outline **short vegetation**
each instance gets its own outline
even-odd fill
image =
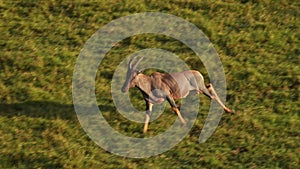
[[[299,13],[300,1],[258,0],[207,0],[203,1],[189,0],[164,1],[160,0],[129,1],[77,1],[7,0],[0,2],[0,123],[0,168],[273,168],[298,168],[300,163],[300,126],[299,91],[300,69],[299,65],[300,47]],[[183,18],[199,27],[208,37],[219,54],[226,75],[227,93],[227,105],[236,111],[235,115],[223,114],[218,127],[212,136],[203,144],[198,144],[198,138],[208,113],[210,100],[204,96],[199,96],[201,100],[198,117],[191,131],[178,145],[163,154],[143,159],[134,159],[118,156],[105,151],[91,140],[81,127],[72,104],[72,75],[77,58],[86,41],[100,28],[111,21],[120,17],[139,12],[164,12]],[[160,48],[175,53],[193,69],[201,71],[208,83],[209,78],[202,63],[192,50],[182,43],[169,37],[152,34],[144,34],[130,37],[118,43],[109,51],[99,67],[96,79],[96,93],[98,105],[109,124],[121,133],[135,137],[151,137],[166,130],[177,118],[168,105],[163,114],[155,121],[151,123],[148,133],[144,136],[142,132],[143,124],[126,120],[116,109],[110,93],[112,74],[123,59],[133,53],[148,48]],[[138,90],[132,89],[130,93],[131,100],[137,109],[144,110],[144,102]],[[151,73],[151,69],[144,73]]]

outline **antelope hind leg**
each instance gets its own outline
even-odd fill
[[[230,113],[236,113],[232,110],[231,110],[224,105],[218,96],[213,87],[212,84],[209,84],[206,86],[211,95],[211,99],[213,99],[217,101],[222,107],[225,111],[225,112]]]
[[[171,105],[172,109],[178,116],[178,117],[183,125],[186,125],[186,122],[183,118],[175,102],[173,98],[167,95],[166,98],[170,105]]]
[[[178,108],[176,107],[171,108],[173,109],[173,110],[178,116],[181,122],[184,126],[186,126],[186,122],[182,116]]]

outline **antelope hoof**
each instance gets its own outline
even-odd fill
[[[224,108],[225,112],[233,114],[235,114],[235,111],[233,110],[227,109],[229,108]]]
[[[182,120],[184,121],[181,121],[181,122],[183,126],[187,126],[186,121]]]
[[[143,134],[146,134],[148,129],[149,128],[144,128],[143,130]]]
[[[230,109],[229,108],[229,112],[227,113],[235,114],[235,111]]]

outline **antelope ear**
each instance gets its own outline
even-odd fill
[[[139,71],[138,69],[138,74],[143,73],[143,71],[146,69],[140,69]]]

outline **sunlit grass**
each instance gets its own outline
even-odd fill
[[[1,23],[0,60],[0,168],[202,168],[295,168],[299,166],[300,147],[299,92],[299,22],[299,3],[295,1],[225,1],[145,1],[105,1],[93,2],[59,1],[0,1]],[[195,24],[208,36],[219,54],[226,74],[228,91],[226,104],[236,110],[237,114],[233,115],[224,114],[215,133],[203,144],[198,143],[199,135],[209,109],[209,100],[204,96],[200,96],[201,102],[198,117],[193,128],[183,141],[169,151],[157,156],[145,159],[131,159],[110,154],[95,144],[85,133],[77,119],[72,103],[72,76],[77,57],[85,42],[100,28],[114,19],[134,13],[147,11],[166,12],[183,18]],[[96,79],[96,95],[98,104],[108,122],[117,130],[124,134],[135,137],[144,137],[142,130],[143,124],[128,121],[116,111],[110,93],[111,87],[110,83],[114,71],[122,59],[133,53],[146,48],[161,48],[176,54],[192,68],[201,71],[208,83],[207,72],[199,59],[186,45],[171,38],[160,35],[147,34],[134,36],[118,43],[106,56],[99,68]],[[151,123],[146,137],[151,137],[166,130],[177,117],[167,105],[166,111],[155,121]],[[144,110],[144,102],[140,93],[134,89],[129,92],[137,109]]]

